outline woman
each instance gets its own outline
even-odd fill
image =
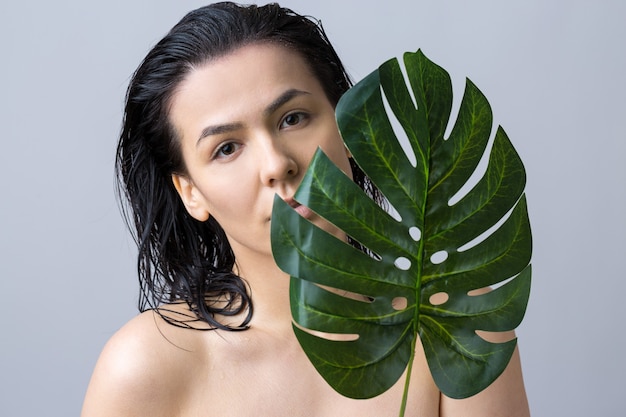
[[[334,105],[350,85],[342,65],[320,27],[315,22],[276,5],[243,7],[221,2],[189,13],[152,49],[138,69],[129,85],[123,130],[118,147],[117,166],[122,192],[127,198],[139,248],[139,271],[142,287],[141,314],[118,331],[107,344],[97,364],[84,403],[83,416],[392,416],[398,413],[402,395],[402,380],[387,392],[370,400],[353,400],[337,394],[315,371],[297,342],[291,328],[287,276],[275,265],[270,248],[271,207],[276,193],[303,215],[340,238],[342,233],[294,201],[292,197],[316,148],[321,147],[332,160],[375,198],[379,196],[347,154],[337,129],[334,116]],[[529,415],[517,352],[506,371],[491,387],[474,397],[460,401],[444,398],[434,385],[422,351],[418,347],[406,416],[471,415]]]

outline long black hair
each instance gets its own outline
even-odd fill
[[[235,258],[222,227],[211,217],[205,222],[199,222],[188,214],[171,180],[171,174],[185,172],[179,141],[169,120],[168,111],[172,97],[177,87],[194,67],[209,62],[245,45],[262,42],[281,45],[300,54],[322,86],[333,106],[352,84],[341,62],[319,23],[315,20],[274,4],[262,6],[242,6],[227,1],[200,8],[189,13],[149,52],[134,74],[127,91],[124,119],[116,156],[116,172],[120,197],[128,204],[122,204],[122,211],[138,247],[138,270],[141,290],[139,301],[139,310],[155,309],[170,323],[185,327],[198,328],[198,321],[207,323],[210,329],[238,330],[247,328],[253,312],[251,299],[244,280],[233,272]],[[355,163],[350,160],[355,181],[375,199],[380,200],[376,190]],[[166,304],[184,301],[190,308],[194,316],[165,314]],[[234,325],[219,322],[215,315],[232,316],[247,312],[241,324]]]

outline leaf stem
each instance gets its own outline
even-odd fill
[[[408,394],[412,372],[412,368],[415,356],[415,351],[416,343],[418,338],[417,333],[412,341],[411,348],[411,355],[408,363],[404,389],[403,394],[400,411],[399,417],[404,417],[408,398]]]

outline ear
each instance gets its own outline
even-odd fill
[[[204,207],[202,197],[198,190],[190,179],[186,176],[179,174],[172,174],[172,181],[179,195],[189,214],[198,221],[207,221],[209,217],[209,211]]]

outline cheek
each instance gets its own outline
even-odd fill
[[[353,177],[352,168],[350,164],[349,157],[349,152],[345,146],[341,146],[343,147],[343,151],[344,159],[343,157],[344,164],[341,168],[351,180],[355,179]]]
[[[241,177],[239,181],[234,178],[230,178],[234,181],[218,181],[207,188],[207,192],[205,195],[205,199],[210,212],[212,212],[218,221],[222,222],[238,216],[242,212],[249,211],[253,203],[252,199],[253,193],[245,178]]]
[[[189,168],[190,175],[201,197],[204,206],[211,216],[220,222],[226,213],[240,205],[237,199],[242,197],[245,193],[239,191],[243,187],[241,173],[235,172],[224,172],[224,170],[216,170],[194,167],[197,169]]]
[[[331,140],[325,146],[321,147],[330,158],[346,175],[352,179],[352,170],[349,161],[349,153],[342,140],[337,130],[335,130],[330,133]]]

